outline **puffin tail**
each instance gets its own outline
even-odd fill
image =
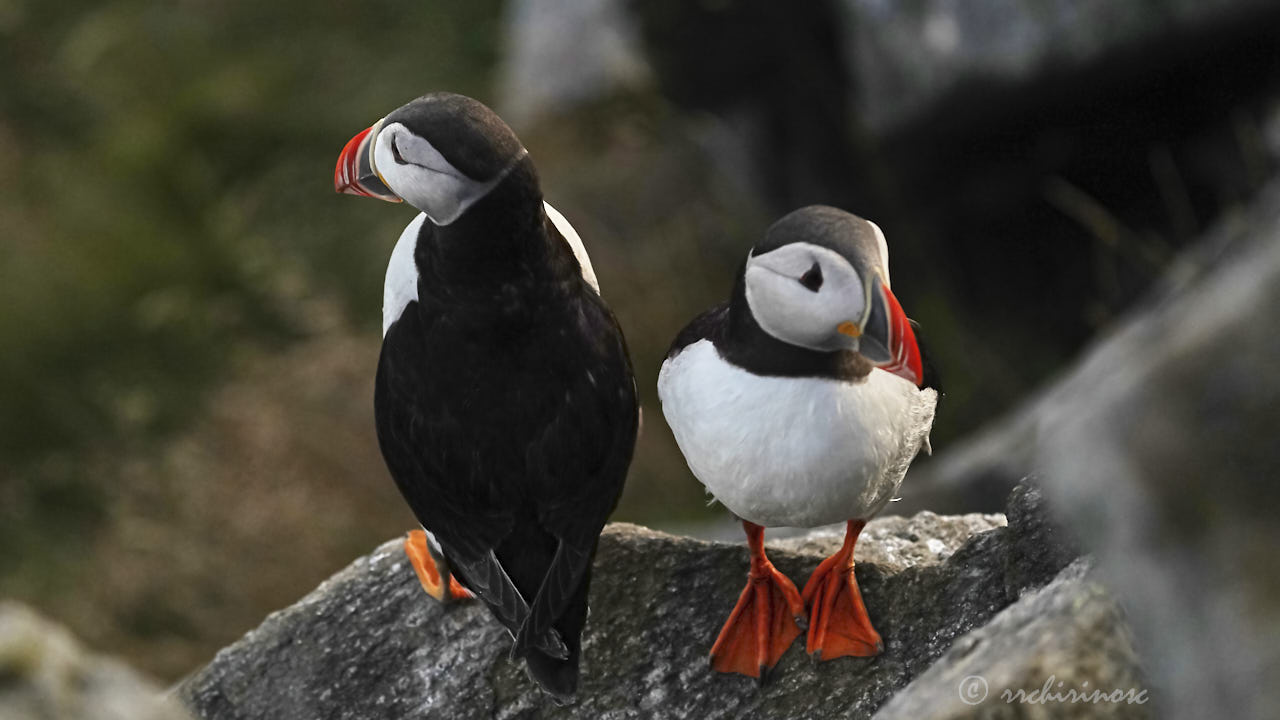
[[[574,703],[579,677],[579,663],[581,652],[581,635],[588,612],[587,599],[590,572],[588,568],[563,611],[552,626],[561,636],[568,651],[567,657],[557,658],[536,647],[530,647],[520,654],[525,658],[528,675],[560,705]]]
[[[571,646],[569,658],[559,660],[536,649],[525,656],[526,667],[529,677],[551,696],[558,705],[565,705],[575,703],[579,672],[579,649],[575,643]]]
[[[530,599],[524,613],[509,616],[514,622],[504,622],[513,636],[512,659],[524,658],[529,677],[561,705],[574,701],[578,683],[581,635],[586,620],[591,553],[575,552],[559,539],[542,528],[535,518],[518,519],[495,552],[495,557],[509,574],[519,596]]]

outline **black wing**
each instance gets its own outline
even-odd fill
[[[924,341],[921,331],[921,326],[917,321],[908,319],[914,333],[921,358],[923,374],[921,388],[932,388],[936,390],[940,400],[944,393],[941,378]]]
[[[514,333],[502,340],[502,353],[493,353],[493,343],[412,302],[385,337],[375,393],[379,441],[392,474],[419,521],[436,536],[460,579],[479,595],[517,638],[516,653],[536,648],[552,658],[566,658],[575,678],[579,635],[585,617],[586,585],[597,536],[618,501],[634,447],[638,418],[634,380],[622,333],[599,297],[585,285],[558,323],[539,328],[493,327],[493,334]]]
[[[431,350],[430,323],[420,311],[412,301],[384,338],[375,384],[375,417],[379,444],[391,474],[419,521],[450,549],[474,559],[483,556],[507,534],[513,516],[508,509],[489,501],[489,491],[469,476],[481,469],[467,467],[461,454],[467,450],[456,443],[465,438],[464,417],[457,409],[460,400],[465,403],[475,378],[464,377],[452,388],[445,387],[433,366],[437,353]],[[450,490],[442,493],[442,484]]]
[[[532,447],[529,456],[530,476],[539,480],[538,524],[558,539],[551,562],[547,565],[525,625],[517,635],[512,654],[525,655],[532,639],[541,637],[561,617],[580,589],[584,589],[598,536],[618,502],[634,450],[639,420],[638,400],[631,365],[621,330],[598,296],[590,296],[578,321],[584,334],[595,339],[590,368],[576,377],[564,394],[565,401]],[[607,321],[607,331],[597,326]]]
[[[683,349],[703,339],[715,340],[722,335],[727,324],[729,309],[729,303],[725,302],[713,307],[697,316],[678,333],[666,355],[667,360],[674,357],[680,353]]]

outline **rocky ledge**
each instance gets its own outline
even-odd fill
[[[0,720],[191,720],[174,698],[164,697],[155,683],[116,660],[88,651],[65,629],[28,608],[13,601],[0,601]]]
[[[887,517],[873,521],[860,539],[857,574],[867,606],[888,647],[880,657],[811,663],[797,640],[762,689],[746,677],[717,674],[708,665],[707,652],[744,582],[748,563],[744,546],[677,537],[626,524],[612,524],[601,538],[586,632],[582,682],[577,703],[561,708],[542,695],[507,656],[510,640],[482,608],[472,603],[443,608],[423,594],[395,540],[344,569],[294,606],[276,613],[181,684],[177,692],[197,715],[206,719],[448,717],[452,718],[809,717],[868,717],[881,708],[888,717],[923,717],[918,708],[937,707],[946,718],[994,711],[1016,718],[1024,707],[1044,714],[1045,705],[1006,704],[998,698],[1003,689],[1034,691],[1054,672],[1057,680],[1092,687],[1140,684],[1134,655],[1117,609],[1043,513],[1038,490],[1023,484],[1010,497],[1007,526],[1002,515]],[[819,531],[770,545],[774,563],[799,583],[841,542],[837,532]],[[991,698],[985,704],[967,705],[956,684],[971,674],[989,678]],[[1124,703],[1088,706],[1091,715],[1142,713],[1144,706]],[[1026,662],[1041,650],[1062,661],[1051,666]],[[1040,645],[1026,641],[1030,630]]]

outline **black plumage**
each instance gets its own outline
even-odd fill
[[[527,155],[520,158],[498,185],[454,222],[443,227],[423,222],[414,253],[418,295],[386,331],[376,378],[375,409],[379,443],[393,478],[421,524],[434,534],[458,580],[478,595],[516,639],[512,654],[525,657],[532,676],[548,691],[565,698],[575,691],[590,572],[599,533],[617,503],[634,448],[638,422],[636,390],[624,337],[608,307],[582,276],[574,254],[545,213],[535,170]],[[485,135],[485,126],[466,122],[445,134],[462,146],[436,141],[462,169],[497,166],[489,149],[467,149]],[[413,116],[388,117],[413,128]]]

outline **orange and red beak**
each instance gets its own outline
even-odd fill
[[[371,197],[390,202],[399,202],[403,200],[389,188],[378,172],[374,160],[374,143],[383,121],[379,122],[355,135],[345,146],[340,155],[335,169],[334,184],[336,192]]]
[[[858,351],[879,367],[906,379],[919,386],[923,383],[924,374],[920,350],[911,324],[896,298],[878,276],[872,279],[867,318],[863,321]]]

